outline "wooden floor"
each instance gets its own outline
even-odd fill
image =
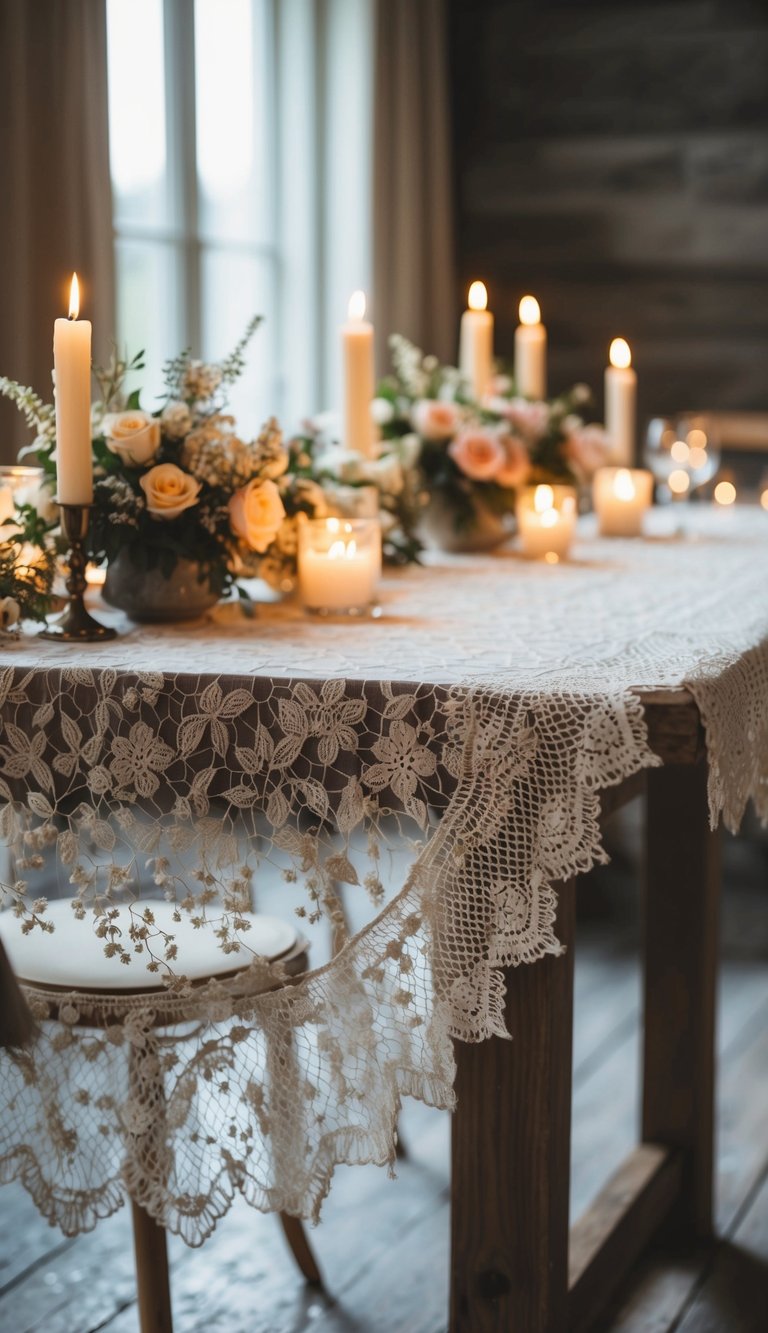
[[[401,1119],[408,1155],[393,1182],[378,1168],[340,1169],[313,1240],[327,1280],[328,1297],[306,1289],[296,1274],[276,1221],[237,1205],[204,1248],[195,1252],[171,1241],[173,1295],[176,1333],[439,1333],[446,1328],[448,1241],[448,1116],[409,1103]],[[768,1329],[768,860],[764,844],[744,842],[728,846],[719,1016],[718,1225],[721,1240],[707,1252],[650,1256],[599,1327],[599,1333],[760,1333]],[[637,1107],[639,977],[636,954],[636,901],[619,857],[613,866],[590,878],[582,891],[577,945],[572,1208],[577,1215],[634,1141]],[[47,1228],[22,1190],[14,1185],[0,1191],[0,1330],[4,1333],[137,1333],[129,1220],[125,1210],[74,1242]]]

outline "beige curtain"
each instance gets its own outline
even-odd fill
[[[105,0],[0,0],[0,177],[2,181],[0,216],[0,373],[30,384],[48,399],[51,393],[53,318],[66,313],[70,274],[76,269],[81,280],[82,311],[94,324],[94,355],[101,358],[114,331],[114,278],[111,195],[109,174]],[[0,400],[0,462],[12,461],[29,435],[13,407]]]
[[[374,287],[376,330],[380,372],[387,362],[387,335],[399,331],[442,359],[456,362],[457,306],[453,234],[454,205],[451,166],[446,17],[444,0],[377,0],[375,54],[373,197]]]

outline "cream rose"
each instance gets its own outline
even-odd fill
[[[152,468],[140,478],[140,484],[145,493],[147,511],[155,518],[169,520],[176,518],[186,509],[197,504],[201,483],[173,463],[164,463]]]
[[[251,549],[259,553],[265,552],[276,536],[285,517],[285,511],[278,487],[269,479],[254,479],[233,494],[228,504],[231,526],[235,534]]]
[[[461,423],[461,410],[454,402],[431,399],[424,399],[416,403],[412,411],[412,422],[415,429],[423,438],[430,440],[445,440],[455,435]]]
[[[160,422],[149,414],[138,409],[105,415],[102,426],[108,448],[125,463],[134,466],[144,466],[153,460],[159,448],[161,437]]]

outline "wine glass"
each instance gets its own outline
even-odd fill
[[[670,417],[655,417],[650,420],[646,432],[644,452],[644,459],[657,484],[657,500],[663,504],[673,500],[680,502],[687,500],[691,487],[691,478],[686,463],[689,451],[688,446],[678,439],[676,420]]]
[[[676,441],[672,445],[671,452],[689,474],[691,492],[704,486],[717,474],[721,459],[721,440],[711,416],[706,413],[684,413],[675,422]]]

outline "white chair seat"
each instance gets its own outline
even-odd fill
[[[50,901],[46,914],[56,929],[51,933],[36,928],[24,935],[21,920],[9,911],[0,913],[0,936],[17,977],[28,984],[101,991],[155,990],[161,983],[161,974],[147,970],[151,959],[146,950],[136,954],[128,932],[130,913],[122,906],[115,921],[122,931],[122,940],[132,959],[128,966],[104,955],[105,942],[94,933],[92,915],[77,921],[69,900]],[[164,901],[141,900],[136,909],[151,908],[158,929],[173,935],[179,951],[173,967],[192,981],[231,973],[250,964],[253,954],[275,961],[291,950],[298,940],[298,931],[289,923],[271,916],[248,913],[241,914],[251,927],[240,935],[241,949],[235,953],[224,953],[215,934],[215,924],[195,929],[186,912],[181,911],[181,921],[173,921],[173,905]],[[157,958],[164,958],[162,937],[152,947]]]

